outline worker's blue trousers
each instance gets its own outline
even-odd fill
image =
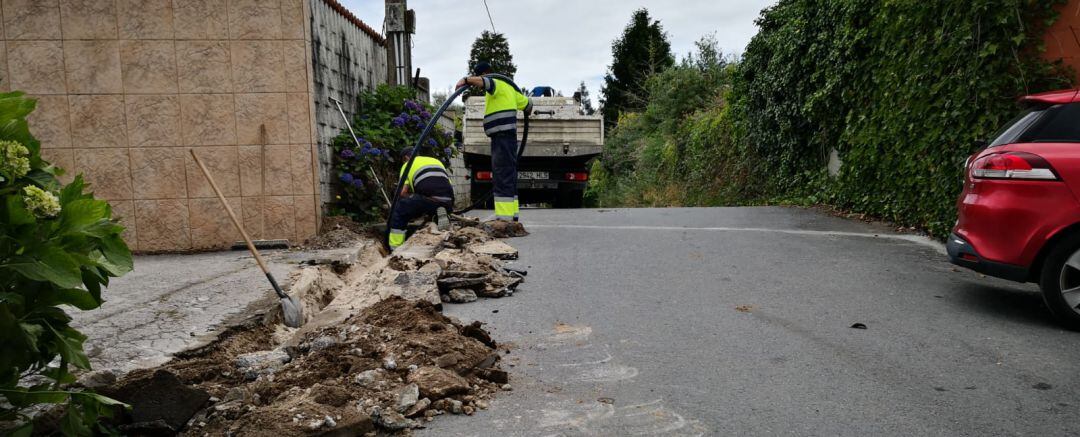
[[[518,176],[517,161],[518,145],[516,131],[512,130],[491,135],[491,146],[494,202],[496,218],[504,220],[517,220],[519,207],[517,189]]]

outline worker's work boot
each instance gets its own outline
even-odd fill
[[[436,212],[436,224],[438,230],[444,232],[450,230],[450,220],[446,208],[443,207],[439,207]]]

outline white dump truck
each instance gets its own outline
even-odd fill
[[[589,177],[590,161],[601,153],[604,140],[603,120],[601,114],[587,115],[579,101],[573,97],[541,97],[532,96],[534,110],[530,120],[530,131],[524,154],[518,165],[518,190],[521,204],[547,204],[557,208],[581,208],[584,193]],[[462,137],[465,165],[467,169],[473,202],[487,197],[492,190],[491,158],[490,141],[483,129],[484,97],[473,97],[466,101]],[[519,143],[524,131],[523,114],[518,112],[518,133]],[[486,208],[492,207],[489,200]]]

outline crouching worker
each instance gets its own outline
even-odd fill
[[[415,159],[403,186],[400,197],[390,220],[390,232],[389,241],[392,251],[405,242],[408,223],[417,218],[435,215],[438,230],[444,231],[449,229],[448,211],[452,210],[454,203],[454,194],[449,175],[443,163],[438,159],[424,155],[422,150]],[[402,153],[403,165],[399,174],[403,175],[411,155],[412,149],[407,147]]]

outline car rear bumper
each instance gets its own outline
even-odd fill
[[[950,261],[954,264],[963,267],[991,276],[1019,282],[1027,282],[1029,278],[1029,271],[1026,267],[990,261],[983,258],[969,242],[954,232],[949,236],[946,247]]]

